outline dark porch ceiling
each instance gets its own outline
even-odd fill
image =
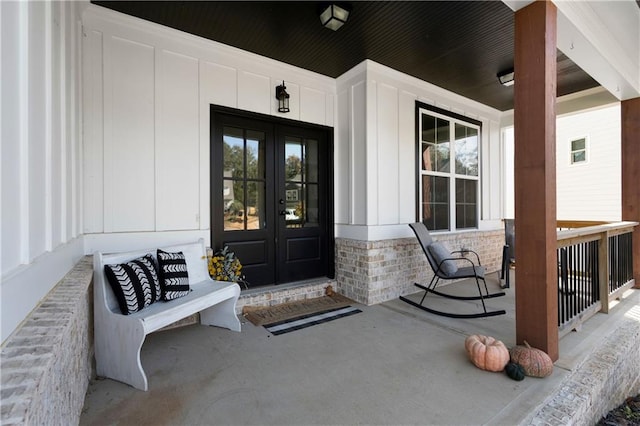
[[[433,84],[503,111],[513,108],[513,88],[499,85],[496,74],[513,66],[514,32],[514,12],[501,1],[407,1],[380,2],[360,1],[350,3],[351,13],[347,23],[335,32],[321,26],[319,18],[319,2],[304,1],[272,2],[150,1],[94,1],[92,3],[271,58],[334,78],[338,77],[365,59],[369,59]],[[558,50],[557,91],[558,96],[598,86],[597,82]]]

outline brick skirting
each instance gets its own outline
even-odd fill
[[[394,299],[402,295],[415,292],[414,282],[428,283],[433,273],[416,238],[407,238],[377,241],[364,241],[336,238],[336,279],[340,292],[346,296],[366,305],[371,305]],[[504,236],[504,230],[477,231],[438,235],[434,235],[434,240],[439,241],[452,250],[466,248],[477,252],[483,265],[490,272],[498,271],[501,265]]]
[[[602,339],[589,355],[584,357],[582,364],[578,365],[550,396],[521,423],[525,425],[540,426],[545,425],[577,425],[594,424],[628,397],[637,395],[640,391],[640,375],[638,371],[638,361],[640,357],[640,306],[636,305],[618,320],[615,329]]]
[[[1,411],[0,424],[5,425],[37,425],[50,424],[69,425],[78,424],[85,396],[92,373],[93,353],[93,290],[92,281],[93,273],[92,256],[85,256],[75,266],[51,291],[14,334],[8,338],[0,352],[1,378]]]

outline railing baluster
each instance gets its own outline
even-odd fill
[[[633,277],[632,233],[637,222],[622,222],[558,231],[558,261],[558,326],[566,330],[573,328],[577,321],[585,321],[586,317],[595,314],[598,302],[602,312],[608,312],[610,297],[620,297],[621,290],[630,287]]]

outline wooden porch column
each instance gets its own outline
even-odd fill
[[[515,236],[518,249],[516,272],[516,338],[519,345],[525,340],[531,345],[548,353],[552,360],[558,360],[557,250],[556,213],[556,35],[557,10],[555,5],[549,1],[539,0],[515,12],[515,84],[514,107],[515,157]]]
[[[621,150],[622,192],[622,221],[640,221],[640,97],[621,102]],[[636,227],[633,233],[633,274],[636,288],[640,288],[640,227]]]

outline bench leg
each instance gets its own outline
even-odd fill
[[[200,312],[201,323],[205,325],[211,325],[229,329],[234,331],[241,332],[241,324],[235,312],[237,297],[238,296],[231,298],[217,304]]]
[[[147,377],[141,365],[140,354],[141,348],[145,338],[145,334],[142,325],[138,323],[133,325],[129,322],[121,321],[96,331],[95,341],[96,371],[97,376],[113,379],[127,384],[139,390],[148,391]]]

